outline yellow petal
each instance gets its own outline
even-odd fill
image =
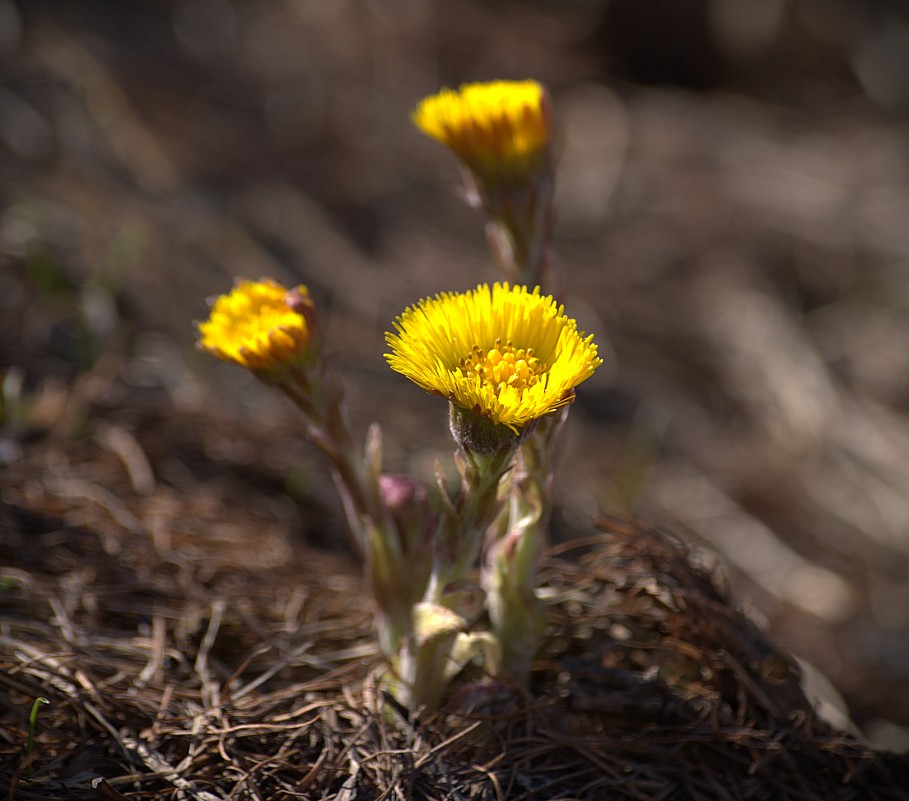
[[[385,357],[391,367],[424,389],[447,398],[464,409],[474,410],[493,421],[516,430],[572,401],[574,388],[592,375],[601,362],[591,336],[578,332],[576,322],[568,317],[554,299],[523,287],[497,283],[490,288],[486,283],[466,293],[443,293],[408,308],[394,322],[396,333],[386,333],[386,341],[391,350]],[[517,366],[523,357],[524,367]]]
[[[287,364],[306,356],[312,337],[306,317],[298,311],[301,297],[308,301],[307,287],[300,286],[293,290],[295,309],[288,306],[288,290],[273,280],[265,279],[258,282],[240,281],[229,294],[219,296],[214,302],[209,318],[198,326],[200,348],[222,360],[234,362],[247,368],[260,370]]]
[[[446,89],[421,101],[412,114],[412,120],[418,128],[450,149],[476,174],[485,181],[522,180],[548,168],[552,123],[551,105],[548,94],[541,84],[532,80],[465,84],[457,91]]]

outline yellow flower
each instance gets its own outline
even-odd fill
[[[209,319],[198,325],[199,335],[198,347],[223,360],[233,362],[253,370],[261,370],[290,364],[304,359],[308,356],[313,333],[314,307],[305,286],[300,286],[290,291],[273,280],[265,279],[259,282],[239,281],[230,294],[219,296],[214,302]]]
[[[520,428],[572,401],[575,387],[589,377],[602,362],[591,337],[578,332],[577,325],[550,296],[541,296],[539,288],[529,291],[526,287],[495,283],[491,289],[486,283],[467,293],[443,293],[408,308],[393,323],[397,333],[386,333],[386,341],[392,352],[385,357],[392,368],[431,393],[442,395],[463,409],[470,410],[517,432]]]
[[[457,91],[446,89],[421,101],[411,116],[418,128],[450,149],[480,178],[488,182],[523,180],[549,168],[549,145],[551,137],[551,106],[548,94],[542,85],[532,80],[465,84]]]

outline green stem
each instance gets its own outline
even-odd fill
[[[34,737],[38,712],[39,709],[42,704],[50,704],[49,699],[42,697],[37,697],[32,705],[28,720],[28,730],[26,748],[26,762],[28,766],[27,770],[29,778],[33,776],[32,757],[34,742]]]
[[[535,180],[529,185],[514,189],[502,189],[483,198],[483,206],[493,228],[490,238],[494,256],[505,273],[517,283],[532,287],[538,285],[550,292],[552,287],[547,287],[549,275],[548,251],[554,220],[552,205],[554,185],[551,177],[547,176]]]
[[[308,437],[328,458],[356,546],[361,555],[366,552],[367,547],[363,530],[363,517],[372,517],[378,525],[383,517],[380,509],[376,508],[377,492],[369,492],[365,472],[362,467],[362,458],[357,454],[343,416],[340,397],[324,398],[310,382],[300,380],[299,376],[294,375],[291,380],[281,381],[275,385],[300,409],[306,419]]]

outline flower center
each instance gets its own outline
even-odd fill
[[[535,356],[532,348],[516,348],[511,341],[504,344],[498,338],[493,347],[487,350],[475,345],[470,356],[460,361],[459,368],[466,377],[479,376],[484,383],[496,387],[504,384],[520,391],[533,386],[545,371],[545,365]]]

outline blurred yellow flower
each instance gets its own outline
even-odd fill
[[[486,181],[525,179],[549,168],[549,147],[552,126],[550,100],[545,88],[535,80],[464,84],[457,92],[447,88],[421,101],[411,116],[414,124],[427,135],[437,140],[454,152],[477,176]]]
[[[392,352],[385,357],[392,368],[431,393],[442,395],[463,409],[470,410],[517,432],[520,428],[572,401],[575,387],[589,377],[602,362],[591,337],[578,332],[577,325],[551,297],[541,295],[538,287],[531,292],[525,287],[496,283],[490,288],[486,283],[466,293],[443,293],[408,308],[393,322],[397,333],[386,333],[386,341]]]
[[[262,370],[290,364],[306,358],[313,334],[312,327],[314,308],[305,285],[289,290],[273,280],[264,279],[258,282],[239,281],[230,293],[218,297],[213,304],[209,319],[198,325],[199,334],[198,347],[222,360],[236,363],[252,370]]]

